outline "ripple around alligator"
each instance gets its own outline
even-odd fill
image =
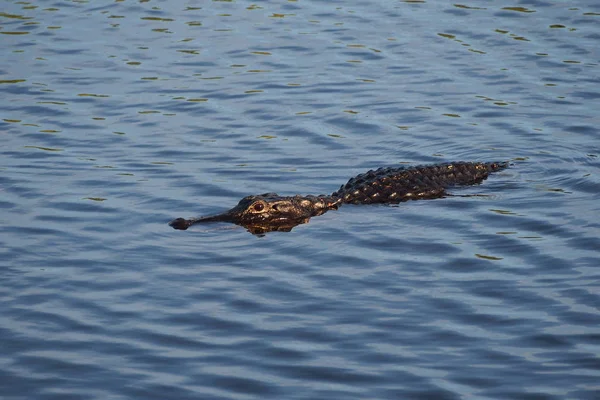
[[[233,399],[394,398],[595,399],[600,388],[600,273],[600,195],[597,38],[600,10],[588,2],[464,5],[441,2],[240,2],[166,3],[6,2],[0,33],[5,50],[1,63],[0,235],[1,319],[0,399]],[[247,195],[274,191],[284,195],[331,193],[352,176],[376,167],[435,163],[453,160],[511,160],[514,165],[476,186],[452,190],[456,196],[392,206],[344,206],[285,232],[256,237],[233,225],[214,224],[177,232],[166,224],[175,216],[219,213]]]

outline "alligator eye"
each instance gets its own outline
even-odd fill
[[[265,207],[263,203],[256,203],[253,205],[253,209],[258,212],[259,212],[263,211]]]

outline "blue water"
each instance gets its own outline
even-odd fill
[[[6,1],[0,15],[0,133],[0,399],[600,399],[600,45],[600,6],[587,1],[449,3],[441,1],[82,1]],[[166,224],[170,219],[223,212],[245,195],[276,191],[283,195],[331,193],[353,176],[379,166],[424,164],[455,160],[511,161],[511,167],[490,177],[482,185],[453,190],[454,197],[389,206],[345,206],[284,232],[256,236],[233,224],[207,224],[176,232]]]

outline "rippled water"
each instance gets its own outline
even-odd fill
[[[0,105],[1,123],[0,225],[1,239],[0,398],[5,399],[434,399],[596,399],[600,390],[600,164],[599,71],[600,7],[589,1],[447,3],[442,1],[81,1],[5,1],[1,17]],[[512,166],[478,186],[453,191],[461,196],[389,206],[345,206],[292,229],[256,237],[237,226],[222,224],[196,226],[182,233],[166,225],[174,217],[212,214],[231,207],[244,195],[274,191],[287,195],[331,193],[352,176],[378,166],[438,162],[451,160],[511,160]]]

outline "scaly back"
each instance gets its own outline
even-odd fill
[[[388,167],[369,171],[352,178],[337,191],[333,193],[332,197],[339,198],[341,204],[352,204],[397,203],[410,200],[439,198],[445,195],[445,189],[452,186],[461,185],[470,185],[479,183],[486,179],[490,173],[509,167],[507,162],[478,163],[474,162],[458,162],[450,163],[409,167]]]

